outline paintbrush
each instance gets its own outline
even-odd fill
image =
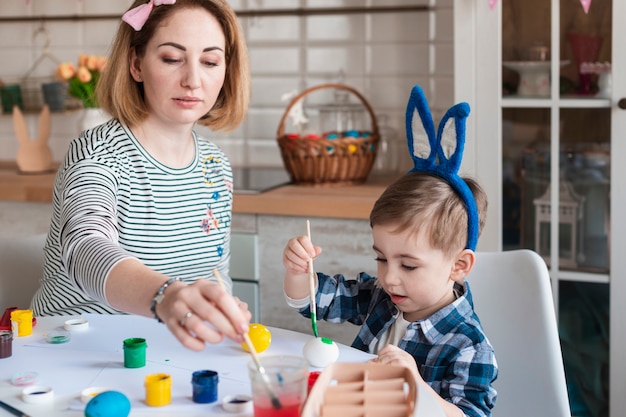
[[[318,337],[318,333],[316,315],[316,303],[315,280],[315,275],[313,267],[313,258],[310,258],[308,263],[309,279],[310,310],[311,320],[313,333],[316,338]],[[310,222],[307,218],[307,236],[311,242]]]
[[[2,401],[0,401],[0,408],[7,410],[7,411],[15,416],[20,417],[30,417],[29,415],[21,411]]]
[[[272,405],[276,409],[282,408],[282,405],[271,384],[271,382],[264,367],[262,365],[259,358],[255,348],[250,338],[248,333],[246,331],[243,336],[245,343],[261,376],[261,378],[269,393]],[[218,283],[222,289],[226,289],[220,274],[218,270],[214,268],[213,272],[216,279]]]

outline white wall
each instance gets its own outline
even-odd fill
[[[404,112],[411,86],[419,83],[426,91],[436,118],[453,103],[453,26],[452,0],[231,0],[234,10],[314,8],[339,7],[433,5],[433,12],[415,12],[296,16],[241,17],[250,52],[253,88],[252,102],[246,122],[235,132],[225,136],[201,130],[226,150],[234,165],[283,166],[275,138],[279,122],[287,103],[280,100],[282,94],[294,90],[300,91],[312,85],[338,81],[339,71],[345,72],[345,83],[359,90],[367,99],[378,114],[388,114],[392,125],[404,139]],[[75,62],[79,53],[105,54],[119,20],[46,21],[45,26],[50,34],[50,51],[58,60]],[[0,30],[0,77],[5,83],[19,82],[40,55],[45,39],[33,36],[40,22],[1,22]],[[0,2],[0,17],[88,14],[121,14],[131,4],[130,0],[13,0]],[[76,135],[79,112],[53,113],[52,134],[49,142],[56,162],[61,159],[70,140]],[[1,115],[0,120],[0,161],[14,160],[17,148],[10,115]],[[32,76],[50,79],[56,67],[52,60],[44,60]],[[32,138],[36,129],[37,115],[31,113],[27,116]],[[314,93],[308,97],[319,104],[331,97]]]

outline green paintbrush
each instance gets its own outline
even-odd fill
[[[316,338],[318,337],[318,333],[316,317],[316,309],[315,278],[315,274],[313,268],[313,258],[310,258],[308,267],[309,273],[309,281],[310,303],[310,310],[312,326],[313,333]],[[310,221],[307,219],[307,236],[311,242]]]

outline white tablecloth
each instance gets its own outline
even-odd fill
[[[48,317],[38,318],[32,335],[13,339],[13,357],[0,359],[0,399],[34,417],[55,417],[84,416],[79,399],[81,391],[89,387],[107,387],[124,393],[131,400],[131,416],[179,416],[195,417],[219,414],[232,415],[221,408],[221,399],[227,395],[240,394],[251,394],[247,366],[252,358],[240,345],[229,340],[217,345],[208,345],[202,352],[194,352],[183,347],[163,325],[152,319],[129,315],[82,315],[89,323],[88,330],[71,332],[71,341],[61,344],[49,344],[44,336],[52,331],[62,329],[65,321],[78,317]],[[20,395],[22,388],[11,385],[11,378],[16,372],[34,371],[38,373],[38,384],[52,387],[55,395],[54,403],[45,405],[23,403]],[[210,404],[199,404],[192,401],[191,375],[194,370],[212,369],[219,373],[218,402]],[[264,356],[285,354],[302,356],[302,346],[313,336],[271,327],[272,341],[270,347],[260,354],[261,361]],[[145,404],[144,378],[147,374],[166,373],[172,377],[172,404],[161,407],[150,407]],[[123,364],[123,340],[131,337],[147,339],[146,366],[141,368],[125,368]],[[364,362],[373,356],[340,344],[339,362]],[[0,408],[0,416],[8,413]]]

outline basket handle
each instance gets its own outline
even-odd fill
[[[378,126],[375,114],[371,106],[365,97],[355,89],[345,84],[333,83],[327,83],[314,86],[306,89],[292,99],[285,111],[280,121],[277,136],[279,138],[283,136],[285,127],[284,124],[291,110],[297,103],[301,99],[308,94],[315,91],[326,88],[333,88],[346,90],[356,95],[365,107],[369,114],[372,124],[372,132],[375,137],[378,137]]]

